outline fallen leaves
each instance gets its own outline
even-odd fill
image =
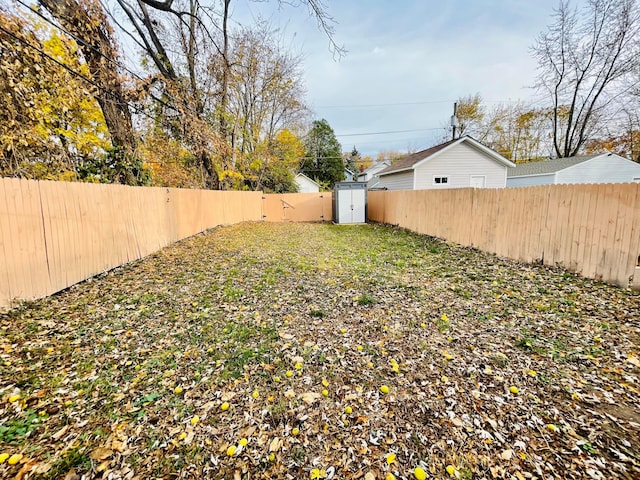
[[[0,386],[0,477],[25,476],[127,478],[386,478],[633,478],[639,475],[640,428],[639,339],[640,297],[634,293],[564,275],[562,271],[507,262],[488,255],[386,227],[248,224],[226,228],[182,242],[157,254],[0,317],[0,368],[7,372]],[[10,466],[8,460],[21,452],[29,456]]]
[[[320,394],[316,392],[306,392],[302,394],[301,393],[300,398],[308,405],[312,405],[322,397],[322,394]]]
[[[97,447],[99,448],[94,449],[89,456],[91,458],[98,461],[102,461],[105,460],[110,457],[114,454],[114,451],[108,448],[101,447]]]

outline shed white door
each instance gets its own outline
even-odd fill
[[[339,211],[338,213],[339,223],[365,223],[365,197],[366,193],[364,189],[344,189],[342,190],[338,190],[339,197],[338,201]]]
[[[356,190],[352,190],[352,203],[353,207],[352,210],[353,214],[352,221],[354,223],[366,223],[365,212],[365,205],[366,201],[365,199],[366,191],[363,189],[358,189]]]
[[[485,188],[486,180],[486,176],[482,175],[480,176],[471,176],[470,179],[470,187],[473,188]]]

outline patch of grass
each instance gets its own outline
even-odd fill
[[[238,288],[232,285],[226,285],[223,290],[223,294],[226,301],[231,302],[235,302],[241,299],[245,292],[243,288]]]
[[[0,443],[18,444],[40,426],[41,420],[37,412],[31,409],[26,411],[19,417],[11,419],[0,425]]]
[[[362,293],[357,299],[357,304],[361,306],[366,306],[375,305],[377,302],[375,296],[369,293]]]
[[[439,332],[443,333],[449,330],[450,326],[450,319],[447,317],[443,315],[435,321],[435,323]]]
[[[535,342],[536,342],[535,338],[532,337],[527,335],[524,335],[517,341],[516,346],[517,346],[526,350],[534,350]]]
[[[51,468],[42,478],[42,480],[56,480],[66,475],[71,469],[75,469],[77,474],[81,474],[90,470],[91,468],[91,461],[86,453],[86,447],[82,446],[78,446],[78,447],[70,449],[65,455],[55,461]]]
[[[584,442],[578,442],[579,447],[585,452],[589,454],[590,455],[595,455],[597,452],[590,442],[586,441],[582,441]]]

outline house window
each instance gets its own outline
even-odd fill
[[[447,176],[434,176],[433,184],[436,185],[447,185],[449,182],[449,177]]]

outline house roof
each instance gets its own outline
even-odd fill
[[[365,175],[369,173],[376,173],[381,170],[388,167],[390,165],[390,161],[388,160],[384,160],[379,162],[372,165],[361,172],[358,173],[358,176]]]
[[[579,164],[603,155],[611,155],[609,154],[596,154],[591,155],[568,157],[536,162],[523,163],[508,169],[507,176],[508,177],[530,176],[552,174],[565,169]]]
[[[310,182],[320,187],[320,185],[315,181],[303,173],[301,172],[297,174],[296,173],[294,180],[298,179],[298,177],[303,177]]]
[[[379,172],[379,175],[386,175],[411,170],[418,166],[419,164],[453,146],[461,143],[466,142],[488,155],[494,160],[508,167],[514,166],[514,164],[490,148],[486,146],[469,136],[463,136],[463,137],[440,144],[425,150],[414,153],[397,161],[390,166]]]

